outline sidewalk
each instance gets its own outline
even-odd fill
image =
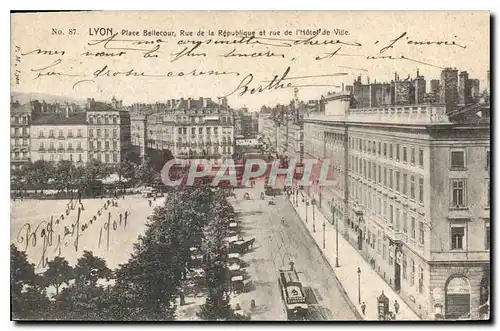
[[[335,227],[324,216],[317,208],[315,211],[315,222],[316,232],[313,232],[312,209],[311,204],[307,208],[308,223],[305,222],[306,210],[305,202],[300,199],[297,207],[289,200],[290,203],[294,208],[325,257],[333,268],[336,276],[350,300],[356,308],[364,320],[378,320],[377,299],[382,292],[389,298],[389,311],[394,311],[394,300],[398,300],[400,306],[399,312],[396,316],[396,320],[421,320],[400,297],[376,272],[370,265],[344,237],[339,233],[339,241],[338,245],[339,257],[339,267],[335,267],[336,251],[336,234]],[[358,302],[358,277],[357,272],[358,266],[361,270],[360,283],[361,302],[365,302],[366,306],[365,315],[362,315],[361,306]],[[326,225],[325,230],[325,245],[326,249],[322,249],[323,245],[323,230],[322,225],[324,221]]]

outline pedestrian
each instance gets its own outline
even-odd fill
[[[397,300],[395,300],[394,305],[394,309],[396,314],[398,314],[400,306]]]
[[[361,308],[363,315],[365,315],[366,305],[364,301],[361,306]]]
[[[150,200],[148,200],[149,204],[149,207],[153,206],[152,205],[152,201]]]

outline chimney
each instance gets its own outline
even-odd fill
[[[187,100],[187,109],[191,109],[191,98],[190,96]]]
[[[417,78],[421,77],[420,76],[419,73],[419,69],[417,69]]]
[[[367,77],[367,82],[368,86],[370,83],[370,79],[371,78]]]

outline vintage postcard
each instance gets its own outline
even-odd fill
[[[11,199],[11,319],[18,320],[163,321],[367,321],[490,320],[490,14],[486,11],[378,11],[247,11],[138,11],[88,12],[11,13],[10,195]]]

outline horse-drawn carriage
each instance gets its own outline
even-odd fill
[[[252,249],[255,242],[255,238],[250,239],[245,241],[240,235],[241,240],[233,241],[234,242],[229,242],[230,248],[230,252],[233,253],[244,253]]]

